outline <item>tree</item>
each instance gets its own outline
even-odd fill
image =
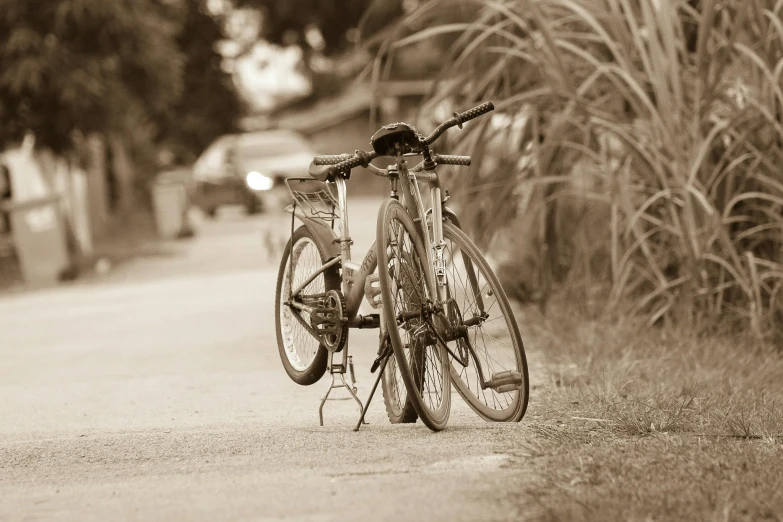
[[[231,78],[222,68],[222,57],[215,49],[217,43],[225,38],[219,21],[207,13],[204,0],[191,0],[186,3],[183,22],[176,39],[176,44],[184,59],[183,82],[182,94],[162,124],[162,139],[180,158],[191,159],[198,154],[217,136],[235,131],[238,118],[243,108]]]
[[[309,28],[317,28],[323,38],[323,49],[319,49],[327,55],[338,53],[351,43],[346,36],[349,31],[361,27],[363,36],[372,34],[390,23],[402,14],[402,0],[232,0],[237,7],[247,7],[259,10],[263,17],[260,36],[274,43],[295,44],[305,48],[309,47],[307,35]]]
[[[223,36],[217,23],[205,13],[203,0],[135,0],[128,2],[97,0],[58,0],[36,1],[0,0],[0,148],[20,140],[26,131],[35,133],[37,146],[59,153],[89,150],[90,162],[102,175],[90,177],[92,194],[99,200],[107,191],[112,211],[127,215],[135,206],[135,194],[156,172],[156,147],[163,142],[184,156],[193,157],[215,136],[233,130],[240,106],[229,79],[220,69],[220,58],[213,47]],[[97,222],[107,221],[105,206],[95,200]]]
[[[176,24],[175,8],[156,0],[135,0],[131,2],[107,2],[103,0],[49,0],[45,2],[0,0],[0,145],[18,140],[27,129],[35,133],[38,144],[59,151],[72,148],[75,131],[84,135],[116,131],[128,106],[139,107],[155,122],[173,105],[180,93],[182,61],[174,39]]]

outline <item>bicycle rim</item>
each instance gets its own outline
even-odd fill
[[[529,391],[527,362],[519,329],[508,300],[497,278],[486,260],[467,235],[451,223],[444,223],[444,232],[448,302],[447,307],[452,326],[461,327],[461,335],[448,343],[451,353],[460,356],[461,360],[450,357],[452,380],[458,392],[476,413],[486,420],[498,422],[513,422],[521,420],[526,411]]]
[[[419,418],[413,406],[407,396],[407,390],[405,386],[401,372],[397,364],[396,358],[393,354],[389,356],[382,378],[382,385],[384,400],[389,420],[392,424],[405,423],[413,423]]]
[[[389,337],[400,374],[407,390],[408,397],[421,420],[432,430],[439,431],[446,426],[450,411],[450,389],[449,361],[444,347],[435,341],[424,308],[433,294],[432,278],[426,267],[426,250],[409,216],[400,203],[389,199],[380,210],[378,224],[378,264],[384,311]]]
[[[304,321],[309,324],[310,320],[308,312],[297,312],[286,306],[282,306],[279,311],[282,334],[283,348],[288,361],[295,370],[300,371],[306,370],[314,360],[320,345],[319,340],[313,337],[294,316],[299,313]],[[296,287],[320,267],[322,262],[319,250],[313,240],[308,237],[302,237],[293,245],[291,250],[293,273],[288,266],[285,268],[281,290],[283,302],[290,299],[289,287]],[[302,293],[308,294],[322,294],[325,290],[325,284],[323,274],[309,283]]]

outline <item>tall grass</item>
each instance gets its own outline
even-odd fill
[[[609,309],[648,317],[650,322],[686,320],[698,328],[741,323],[761,337],[783,321],[783,32],[783,0],[425,0],[401,22],[394,41],[384,48],[384,59],[405,46],[450,34],[455,36],[440,73],[446,87],[435,89],[426,111],[445,101],[459,108],[490,98],[507,121],[496,125],[487,120],[470,124],[451,149],[474,152],[474,167],[459,191],[462,202],[480,203],[464,207],[481,229],[499,231],[484,243],[498,249],[515,237],[525,262],[521,279],[534,274],[539,290],[548,293],[548,281],[560,281],[572,288],[607,287],[603,301]],[[515,210],[513,217],[469,209],[498,208],[498,197]],[[508,121],[524,121],[523,132],[513,137]]]

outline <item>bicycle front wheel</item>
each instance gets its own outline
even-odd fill
[[[407,398],[424,424],[436,432],[445,428],[449,417],[451,404],[451,388],[448,357],[445,347],[438,342],[433,329],[432,312],[433,281],[427,262],[427,251],[408,213],[398,201],[390,199],[384,203],[379,213],[377,229],[377,256],[384,315],[397,368],[407,391]]]
[[[493,271],[480,251],[464,232],[451,223],[445,221],[443,228],[445,245],[444,254],[446,263],[447,299],[445,310],[449,318],[453,334],[449,343],[452,380],[458,392],[475,412],[485,420],[497,422],[519,422],[523,417],[527,408],[529,391],[528,368],[523,344],[517,323],[505,293]]]
[[[389,357],[383,373],[381,382],[385,406],[389,420],[392,424],[407,423],[415,423],[418,418],[418,416],[411,402],[407,396],[407,390],[404,383],[401,372],[394,355],[389,356]],[[384,342],[389,342],[388,337]]]

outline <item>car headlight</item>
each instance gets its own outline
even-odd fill
[[[253,190],[260,191],[264,191],[272,189],[274,183],[273,179],[258,172],[252,171],[247,174],[246,178],[246,182],[249,188]]]

